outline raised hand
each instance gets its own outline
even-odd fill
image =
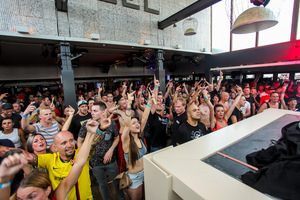
[[[132,102],[134,99],[134,93],[136,92],[131,92],[133,93],[128,94],[130,93],[127,93],[128,102]]]
[[[0,100],[1,100],[6,97],[7,97],[8,93],[4,93],[0,95]]]
[[[236,89],[240,95],[241,93],[242,95],[243,91],[242,88],[240,86],[236,85]]]
[[[103,131],[107,129],[111,124],[111,119],[109,118],[105,118],[101,120],[100,123],[101,124],[100,129]]]
[[[219,73],[221,79],[222,75],[223,77],[223,73],[221,69]]]
[[[11,181],[16,173],[18,173],[28,162],[24,154],[20,154],[16,153],[12,155],[10,155],[6,158],[4,158],[0,166],[0,178],[1,182],[0,183],[7,183]]]
[[[158,81],[154,75],[154,85],[155,87],[159,87],[160,85],[159,79]]]
[[[69,107],[68,113],[71,115],[74,115],[75,111],[69,104],[68,108]]]
[[[35,110],[36,108],[33,104],[36,102],[31,102],[27,107],[24,112],[23,114],[26,116]]]
[[[176,92],[180,92],[181,90],[181,85],[178,85],[176,88]]]
[[[99,124],[98,122],[91,119],[89,120],[88,120],[86,125],[87,131],[93,134],[95,134],[97,131]]]

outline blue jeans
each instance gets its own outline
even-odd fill
[[[165,147],[152,147],[151,145],[151,152],[154,152],[159,150]]]
[[[104,200],[108,200],[110,199],[107,181],[106,174],[106,172],[108,176],[111,181],[119,174],[118,171],[118,166],[116,161],[114,162],[106,165],[100,166],[96,166],[92,168],[93,173],[97,180],[98,184],[99,184],[101,193]],[[119,180],[116,180],[112,183],[116,191],[118,198],[119,199],[125,200],[125,198],[122,190],[119,189]]]

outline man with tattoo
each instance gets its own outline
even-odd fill
[[[37,155],[29,153],[24,151],[27,156],[29,160],[29,164],[35,167],[47,169],[52,186],[54,190],[59,184],[69,173],[73,166],[76,161],[76,156],[79,150],[80,149],[75,149],[75,141],[72,133],[67,131],[62,131],[55,135],[54,140],[54,146],[57,152],[52,154],[45,154]],[[93,199],[91,188],[91,183],[89,173],[89,158],[84,167],[76,185],[72,188],[69,194],[68,199]],[[91,120],[88,121],[86,126],[88,132],[97,132],[91,144],[92,147],[90,153],[90,157],[94,152],[94,150],[98,143],[102,140],[104,135],[103,133],[110,125],[112,121],[108,118],[102,120],[100,128],[98,128],[99,124],[98,122]],[[0,156],[3,156],[6,152],[10,150],[11,148],[0,146]]]
[[[94,155],[90,158],[90,164],[92,167],[93,174],[94,174],[100,187],[100,189],[103,199],[110,199],[109,191],[106,176],[109,176],[110,180],[114,180],[114,178],[118,175],[118,166],[116,161],[115,150],[119,142],[119,133],[115,122],[111,120],[111,124],[104,133],[104,139],[96,146]],[[100,123],[101,125],[101,120],[107,118],[107,108],[105,102],[95,102],[92,108],[92,119]],[[87,132],[86,121],[82,126],[79,132],[77,145],[80,147],[83,145]],[[119,188],[119,181],[114,181],[113,184],[117,193],[118,199],[125,199],[123,192]]]

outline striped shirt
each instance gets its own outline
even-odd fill
[[[48,150],[54,141],[54,137],[60,130],[58,123],[56,121],[52,121],[52,126],[50,128],[46,128],[44,127],[39,123],[33,124],[33,125],[35,128],[35,133],[37,134],[41,134],[45,137],[47,144],[47,148]]]

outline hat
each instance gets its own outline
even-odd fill
[[[11,103],[4,103],[6,104],[2,105],[2,109],[4,110],[13,109],[13,107]]]
[[[289,102],[295,100],[297,101],[297,99],[292,97],[293,98],[290,98],[286,101]]]
[[[117,102],[122,98],[124,97],[121,95],[117,95],[119,96],[115,97],[115,101]]]
[[[79,107],[84,104],[88,105],[88,102],[84,100],[80,100],[77,105]]]
[[[272,86],[271,86],[266,89],[267,90],[274,90],[276,89]]]

